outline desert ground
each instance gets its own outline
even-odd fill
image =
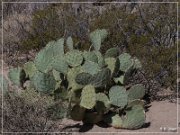
[[[107,127],[102,125],[97,125],[93,126],[89,125],[87,126],[83,126],[82,123],[76,122],[70,120],[64,119],[63,121],[63,125],[69,125],[64,128],[67,130],[69,130],[69,132],[75,132],[72,134],[79,134],[79,132],[83,134],[83,133],[94,134],[100,134],[98,133],[107,134],[133,134],[131,133],[139,134],[143,134],[150,133],[154,135],[159,134],[163,134],[170,135],[175,134],[180,131],[178,127],[179,127],[179,121],[177,117],[177,113],[179,113],[180,107],[180,105],[175,103],[171,103],[168,101],[155,101],[151,103],[151,108],[150,106],[149,111],[146,112],[146,123],[144,127],[140,129],[136,130],[135,130],[115,129],[111,127]],[[162,128],[164,128],[164,131],[162,131]],[[165,130],[169,130],[170,131],[165,131]]]

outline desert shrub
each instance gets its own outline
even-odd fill
[[[19,94],[12,92],[7,95],[4,97],[3,108],[3,124],[4,132],[44,132],[60,131],[62,130],[58,128],[58,123],[50,119],[48,114],[47,111],[50,105],[52,105],[52,98],[47,96],[41,96],[33,90],[29,89],[24,91],[23,91]]]
[[[152,87],[150,89],[154,91],[148,94],[156,96],[155,93],[159,91],[161,86],[165,88],[169,87],[176,92],[176,77],[177,79],[176,62],[177,58],[176,56],[177,46],[175,38],[176,28],[176,18],[175,14],[176,10],[172,10],[172,12],[168,11],[170,5],[161,4],[163,5],[158,5],[159,8],[156,8],[151,5],[147,6],[146,4],[141,7],[136,6],[136,12],[129,12],[125,9],[120,7],[113,7],[108,10],[104,11],[102,15],[93,20],[90,25],[90,29],[93,30],[99,27],[102,28],[108,28],[109,32],[111,33],[107,40],[104,44],[104,46],[101,51],[104,52],[112,46],[118,47],[120,51],[124,52],[124,51],[129,53],[133,56],[135,56],[140,59],[143,64],[143,68],[146,74],[144,74],[146,79],[149,80],[157,82],[156,89]],[[149,11],[146,11],[145,8],[149,8]],[[153,8],[155,8],[154,11],[150,12]],[[176,5],[172,5],[173,8]],[[152,21],[152,24],[148,23]],[[169,16],[166,15],[169,14]],[[168,35],[171,34],[171,36]]]
[[[47,8],[35,11],[32,16],[32,24],[31,29],[32,33],[27,36],[27,38],[22,40],[21,42],[22,46],[22,49],[25,50],[38,49],[43,47],[47,42],[51,40],[55,40],[60,36],[62,36],[64,32],[60,25],[60,20],[56,10],[51,6],[47,7]]]
[[[63,37],[73,36],[75,42],[80,40],[83,44],[84,47],[87,42],[88,22],[86,13],[81,15],[75,14],[76,9],[72,9],[71,4],[49,4],[46,8],[35,11],[32,16],[32,23],[30,27],[30,31],[26,38],[21,40],[21,44],[20,48],[25,51],[28,51],[32,49],[36,49],[38,50],[46,45],[49,41],[53,40],[57,40],[59,38],[65,36]]]

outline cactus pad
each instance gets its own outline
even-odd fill
[[[85,85],[90,84],[92,77],[92,75],[88,73],[83,73],[85,72],[78,74],[75,79],[77,83],[81,85]]]
[[[119,56],[119,51],[117,47],[113,47],[113,48],[108,49],[105,54],[105,58],[112,57],[117,58],[115,57]]]
[[[130,129],[137,129],[141,127],[142,127],[145,122],[145,112],[142,106],[138,105],[134,106],[131,110],[127,110],[126,113],[126,114],[123,119],[123,128]]]
[[[120,60],[112,57],[109,58],[105,58],[105,63],[106,63],[108,67],[111,71],[112,74],[118,72],[120,64],[119,61]]]
[[[83,51],[83,55],[86,61],[91,61],[97,63],[98,63],[98,59],[97,55],[93,52],[89,52],[85,51],[84,53]]]
[[[76,76],[81,73],[82,73],[82,71],[81,67],[76,67],[69,69],[69,70],[67,74],[67,79],[69,84],[68,85],[68,89],[72,89],[75,90],[83,88],[83,85],[78,84],[75,79],[76,79]]]
[[[67,52],[65,56],[67,63],[72,67],[76,67],[82,64],[83,60],[83,57],[80,51],[76,50],[72,50],[72,51]]]
[[[46,73],[51,69],[51,65],[54,59],[57,55],[63,55],[64,53],[64,39],[62,38],[56,41],[52,41],[48,43],[44,49],[43,49],[36,55],[35,60],[35,64],[38,70],[42,72]]]
[[[102,113],[107,111],[110,107],[110,102],[107,96],[105,95],[107,94],[101,93],[97,93],[96,96],[96,106],[95,107],[97,111],[98,112]]]
[[[60,72],[57,71],[53,69],[52,72],[55,80],[58,81],[62,81],[60,76]]]
[[[117,114],[114,113],[112,114],[107,115],[104,119],[104,123],[105,122],[109,125],[115,128],[122,128],[123,124],[123,121],[121,117]]]
[[[91,84],[95,87],[102,87],[108,84],[109,80],[110,82],[111,73],[110,69],[106,68],[103,69],[93,76],[92,79]]]
[[[126,90],[124,87],[116,85],[116,86],[111,87],[110,91],[109,92],[109,97],[112,105],[114,105],[122,108],[127,105],[128,99],[127,95]]]
[[[9,79],[13,82],[12,83],[18,86],[21,86],[22,87],[25,80],[26,75],[23,69],[19,67],[17,68],[13,68],[9,70],[9,74],[8,75]]]
[[[116,83],[124,84],[124,75],[122,75],[119,77],[113,78],[115,83],[118,84]]]
[[[101,44],[107,36],[108,34],[107,30],[103,29],[99,30],[101,29],[98,29],[90,33],[90,39],[94,48],[96,51],[100,50]]]
[[[68,37],[66,41],[66,44],[69,50],[73,50],[73,41],[71,37]]]
[[[145,102],[143,100],[135,99],[137,100],[132,100],[128,102],[128,104],[127,108],[132,107],[136,105],[139,105],[143,107],[145,106]]]
[[[58,56],[56,57],[55,57],[52,63],[52,68],[55,69],[55,70],[61,72],[59,73],[67,74],[68,70],[68,66],[67,62],[66,62],[64,57],[62,56]]]
[[[100,68],[98,64],[99,63],[97,63],[90,61],[85,61],[85,62],[82,67],[82,69],[83,71],[92,75],[99,73],[97,72],[100,71]]]
[[[102,55],[99,51],[93,51],[96,55],[98,58],[98,63],[99,67],[103,68],[104,66],[105,68],[106,63],[105,65],[105,61]]]
[[[126,53],[124,53],[119,56],[120,64],[120,70],[124,72],[125,72],[133,66],[133,60],[132,60],[130,55]]]
[[[56,82],[52,74],[48,73],[49,74],[45,73],[47,74],[37,71],[33,77],[32,80],[34,86],[37,91],[44,93],[50,93],[54,91],[55,89]]]
[[[28,61],[30,62],[25,63],[23,67],[24,70],[26,74],[26,79],[27,77],[32,78],[34,74],[37,70],[37,69],[35,65],[32,61]]]
[[[128,93],[128,99],[131,100],[140,99],[144,97],[145,93],[145,89],[143,85],[141,84],[137,84],[133,86],[127,91]]]
[[[86,85],[83,89],[81,93],[81,99],[80,106],[81,106],[87,109],[91,109],[95,106],[96,102],[96,97],[95,88],[91,85]]]

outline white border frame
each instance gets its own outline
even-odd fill
[[[179,34],[178,23],[179,14],[178,16],[179,9],[178,11],[179,3],[180,2],[100,2],[103,3],[134,3],[139,3],[147,4],[145,3],[150,4],[169,3],[176,3],[177,5],[177,38],[176,36],[177,44],[177,104],[177,132],[86,132],[84,133],[91,134],[97,134],[104,133],[115,134],[113,133],[120,134],[118,133],[127,134],[140,134],[144,133],[151,134],[178,134],[179,122],[179,117],[178,113],[179,107],[179,103],[178,98],[179,94],[178,87],[179,89],[178,78],[178,70],[179,72],[178,65],[178,48],[179,50],[178,43],[178,38]],[[3,74],[3,4],[6,3],[37,3],[45,3],[49,4],[54,3],[80,3],[85,4],[90,3],[88,4],[94,3],[93,1],[89,2],[58,2],[54,1],[46,2],[23,2],[25,1],[19,2],[5,2],[1,1],[2,7],[2,21],[1,19],[2,27],[2,32],[1,30],[2,37],[1,41],[2,45],[1,51],[2,55],[2,61],[1,59],[2,69],[1,74]],[[58,133],[78,133],[82,134],[79,132],[3,132],[3,88],[1,93],[2,95],[2,109],[1,116],[2,114],[1,124],[2,122],[1,130],[1,134],[10,134],[12,133],[17,134],[22,134],[26,133],[31,134],[49,133],[55,134]],[[3,77],[1,83],[3,84]]]

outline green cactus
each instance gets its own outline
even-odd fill
[[[144,109],[143,108],[141,105],[137,105],[133,106],[131,110],[126,110],[126,114],[123,118],[123,124],[122,128],[129,129],[137,129],[141,127],[142,127],[145,122],[145,118],[146,118]]]
[[[71,118],[76,121],[79,121],[83,120],[85,113],[85,109],[79,106],[80,105],[75,105],[72,109],[70,113]]]
[[[90,33],[90,39],[92,43],[92,45],[96,51],[100,50],[101,44],[105,39],[106,38],[108,34],[107,30],[103,29],[98,29]]]
[[[53,61],[56,56],[61,55],[61,57],[64,53],[64,39],[62,38],[56,41],[52,41],[47,44],[45,48],[40,51],[36,56],[35,59],[35,64],[38,70],[44,73],[47,73],[52,68],[51,65]]]
[[[82,67],[82,70],[86,73],[88,73],[92,75],[97,74],[101,69],[98,64],[99,63],[97,63],[90,61],[85,61],[85,62]]]
[[[96,107],[97,112],[102,113],[106,112],[110,107],[110,102],[107,96],[105,95],[107,94],[101,93],[97,93],[96,96],[96,104],[95,109]]]
[[[96,74],[92,77],[91,84],[95,87],[103,87],[107,85],[110,80],[111,74],[111,73],[110,69],[106,68],[103,69]]]
[[[111,87],[111,89],[109,91],[109,96],[111,104],[122,108],[126,106],[128,102],[128,97],[127,96],[126,89],[124,87],[116,85],[116,86]]]
[[[119,84],[124,84],[124,75],[119,76],[121,77],[114,77],[113,79],[116,84],[121,83]]]
[[[71,37],[68,37],[66,41],[66,44],[68,48],[70,51],[73,50],[73,41]]]
[[[75,79],[76,83],[80,84],[81,85],[87,85],[91,83],[92,75],[88,73],[83,73],[85,72],[78,74]]]
[[[76,67],[69,69],[69,70],[67,74],[67,79],[69,84],[68,85],[68,89],[77,90],[83,88],[83,85],[78,84],[75,79],[76,79],[76,76],[81,73],[83,72],[81,67]]]
[[[137,84],[133,86],[127,91],[128,93],[128,98],[129,100],[142,99],[144,97],[145,93],[145,89],[143,85],[141,84]]]
[[[58,81],[62,81],[62,80],[60,76],[60,72],[57,71],[53,69],[52,72],[55,80]]]
[[[69,65],[69,66],[74,67],[80,66],[81,65],[83,61],[83,57],[80,51],[76,50],[71,50],[73,51],[70,51],[65,54],[65,58],[67,62]]]
[[[141,69],[142,66],[140,61],[136,57],[132,57],[127,53],[119,54],[118,48],[114,47],[107,50],[105,54],[101,55],[100,49],[102,43],[108,35],[107,30],[103,29],[98,29],[90,33],[90,38],[94,50],[89,49],[89,51],[81,51],[73,48],[73,41],[71,37],[68,37],[66,41],[66,52],[64,55],[64,38],[54,41],[49,42],[36,56],[34,61],[30,61],[23,66],[23,69],[18,67],[19,68],[10,69],[9,76],[10,80],[15,84],[19,86],[24,86],[23,88],[33,88],[37,92],[44,93],[39,95],[49,94],[55,101],[63,101],[67,108],[67,112],[64,113],[65,109],[57,108],[56,112],[58,111],[58,118],[63,118],[59,114],[63,114],[63,117],[69,113],[73,120],[80,121],[87,123],[97,123],[103,120],[107,123],[115,128],[138,129],[145,123],[145,115],[144,108],[145,104],[142,99],[145,93],[145,87],[141,84],[137,84],[125,90],[129,77],[133,75],[134,71]],[[1,81],[3,80],[3,84],[1,83],[0,88],[5,90],[8,89],[8,84],[2,76]],[[25,87],[27,82],[28,87]]]
[[[37,70],[36,66],[35,66],[34,62],[30,61],[26,63],[25,63],[23,67],[24,70],[26,74],[26,78],[32,78],[34,74]]]
[[[113,47],[113,48],[108,49],[105,54],[104,56],[106,57],[104,58],[113,57],[115,58],[119,56],[119,51],[117,47]]]
[[[126,53],[124,53],[119,56],[120,64],[120,70],[124,72],[125,72],[133,66],[133,60],[132,60],[130,55]]]
[[[102,55],[99,51],[93,51],[96,55],[98,58],[98,64],[100,68],[104,68],[106,66],[105,61]]]
[[[137,100],[132,100],[128,102],[128,104],[127,108],[130,108],[136,105],[139,105],[143,107],[145,106],[145,102],[143,100],[135,99]]]
[[[110,114],[106,116],[105,115],[104,122],[111,126],[115,128],[122,128],[123,124],[123,120],[122,119],[118,114],[115,113],[111,114]]]
[[[13,84],[18,86],[22,87],[24,82],[25,82],[26,75],[24,70],[22,68],[18,67],[19,68],[13,68],[9,70],[8,76],[10,80],[11,80]]]
[[[81,97],[80,106],[83,107],[87,109],[91,109],[95,106],[96,102],[96,95],[94,86],[90,85],[86,85],[83,89],[81,95]]]
[[[32,76],[32,80],[31,80],[35,88],[38,92],[47,93],[51,93],[55,90],[56,82],[54,78],[53,74],[49,73],[44,73],[37,71],[33,77]]]
[[[97,63],[98,63],[98,58],[96,54],[94,53],[96,52],[89,52],[85,51],[84,50],[83,55],[86,61],[91,61]]]
[[[52,69],[56,69],[54,70],[61,72],[59,73],[67,74],[68,70],[68,65],[65,59],[66,58],[62,56],[59,56],[55,57],[55,58],[52,63]]]
[[[120,66],[119,59],[114,58],[112,57],[108,57],[110,58],[105,58],[105,63],[106,63],[108,68],[110,69],[112,74],[118,72],[119,66]]]

